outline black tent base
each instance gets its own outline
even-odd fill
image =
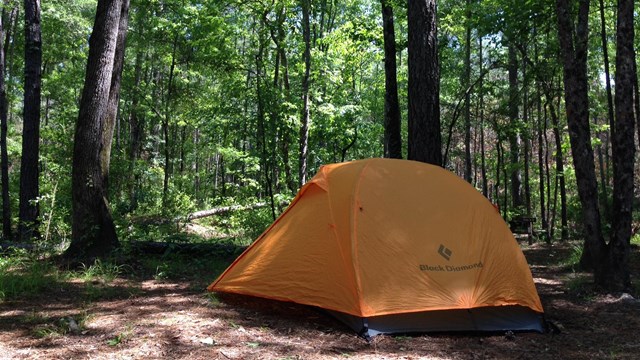
[[[443,310],[387,315],[365,318],[330,310],[329,313],[361,335],[366,338],[381,334],[404,333],[449,332],[478,332],[527,331],[543,333],[545,329],[543,314],[534,311],[526,307],[520,306],[497,306],[479,308]]]

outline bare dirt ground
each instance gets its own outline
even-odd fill
[[[640,359],[640,342],[637,337],[640,332],[639,301],[624,295],[594,295],[589,288],[587,275],[573,272],[556,264],[570,252],[570,247],[537,244],[525,250],[548,318],[562,331],[558,334],[519,333],[515,334],[425,334],[413,336],[379,336],[368,342],[328,316],[304,306],[238,297],[214,298],[203,291],[204,282],[190,279],[183,280],[159,281],[152,278],[120,279],[107,283],[66,282],[53,284],[45,295],[21,301],[11,301],[0,304],[0,359],[344,359]],[[638,248],[634,247],[634,278],[638,280]]]

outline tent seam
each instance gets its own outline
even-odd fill
[[[284,217],[299,201],[310,186],[315,185],[326,191],[323,187],[317,184],[312,180],[303,185],[298,194],[296,195],[287,208],[260,236],[242,252],[224,272],[210,285],[207,288],[208,291],[214,291],[215,286],[225,277],[227,273],[231,271],[242,258],[255,246],[263,240],[266,236]]]
[[[340,252],[340,255],[345,269],[349,269],[349,263],[345,255],[344,250],[340,242],[335,219],[336,219],[334,211],[332,199],[329,191],[327,191],[328,203],[331,221],[332,223],[332,231],[334,239]],[[357,301],[358,310],[361,311],[360,307],[359,296],[357,289],[357,278],[356,280],[355,268],[354,270],[352,279],[356,284],[353,284],[356,289],[355,297]],[[323,167],[322,173],[323,177],[328,184],[329,182],[329,174],[325,172]]]
[[[354,272],[356,283],[356,291],[358,298],[358,303],[360,308],[361,316],[369,315],[367,310],[366,313],[362,295],[362,287],[359,270],[358,245],[357,218],[357,209],[356,202],[359,203],[360,185],[364,174],[366,170],[373,161],[366,161],[359,174],[354,188],[354,198],[351,204],[352,210],[351,208],[352,217],[351,221],[352,225],[352,253]]]

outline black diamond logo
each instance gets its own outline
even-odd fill
[[[449,261],[452,255],[452,251],[441,244],[438,250],[438,253],[444,258],[448,261]]]

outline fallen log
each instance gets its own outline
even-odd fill
[[[249,210],[256,209],[268,206],[268,204],[264,202],[248,205],[235,205],[219,207],[211,209],[194,212],[189,214],[182,218],[176,219],[178,221],[185,221],[187,222],[193,220],[215,215],[238,210]]]

